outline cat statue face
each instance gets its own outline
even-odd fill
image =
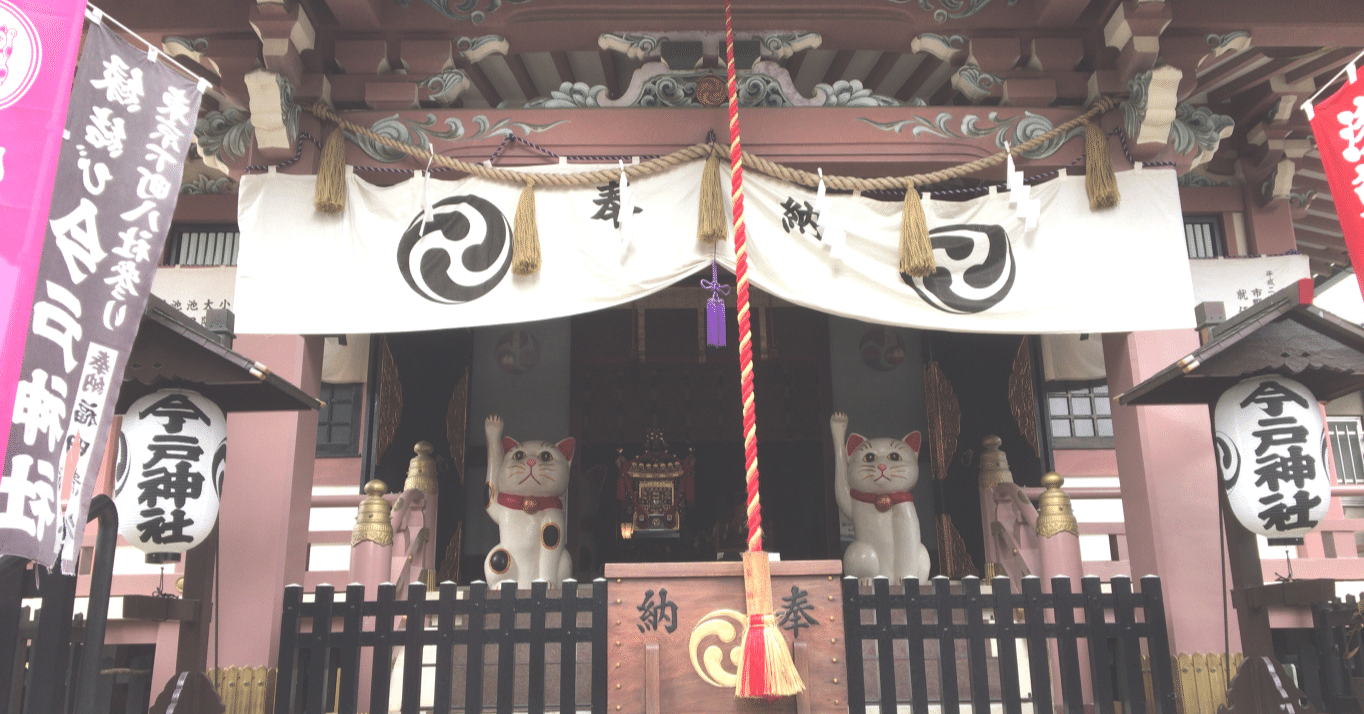
[[[503,437],[502,442],[504,453],[499,490],[526,496],[562,496],[567,488],[571,462],[576,441],[570,437],[555,444],[539,440],[518,442],[510,437]]]
[[[887,438],[867,439],[855,433],[849,436],[846,443],[849,471],[849,486],[858,491],[880,494],[913,490],[919,476],[918,455],[921,444],[921,433],[915,430],[902,440]]]

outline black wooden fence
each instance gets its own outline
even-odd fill
[[[1303,690],[1320,710],[1340,714],[1352,714],[1364,711],[1359,696],[1364,688],[1364,610],[1361,602],[1351,595],[1344,600],[1312,604],[1314,662],[1297,662]],[[1316,678],[1310,671],[1315,664]],[[1312,684],[1320,689],[1314,693]],[[1319,692],[1319,697],[1311,696]]]
[[[992,700],[1002,702],[1004,714],[1022,714],[1017,641],[1025,641],[1033,712],[1054,711],[1049,649],[1055,647],[1060,683],[1058,708],[1068,714],[1086,712],[1081,692],[1080,643],[1086,643],[1094,709],[1099,714],[1114,714],[1116,701],[1126,713],[1176,714],[1176,704],[1160,580],[1152,575],[1141,579],[1141,592],[1133,592],[1129,578],[1114,577],[1106,594],[1098,577],[1083,578],[1080,593],[1072,593],[1069,578],[1053,578],[1051,593],[1043,593],[1040,578],[1024,578],[1021,593],[1012,592],[1008,577],[994,578],[990,593],[982,593],[979,578],[961,580],[958,592],[947,578],[933,578],[931,592],[922,592],[917,579],[908,579],[893,593],[888,579],[878,578],[867,593],[854,578],[844,578],[843,589],[849,712],[863,714],[867,707],[865,643],[873,643],[881,712],[894,711],[895,704],[910,703],[914,714],[927,714],[930,698],[926,649],[937,656],[936,702],[944,714],[960,712],[961,676],[969,677],[969,700],[972,712],[989,712]],[[1143,639],[1149,662],[1149,692],[1143,670]],[[897,676],[896,645],[908,654]],[[909,692],[898,691],[897,681],[905,681]],[[958,672],[959,659],[964,659],[966,672]],[[1000,694],[992,697],[992,679]]]
[[[362,648],[373,652],[370,700],[360,711],[389,712],[393,655],[402,649],[401,712],[418,713],[422,691],[423,648],[435,645],[433,714],[447,714],[453,710],[481,713],[487,707],[504,714],[523,707],[530,714],[543,714],[546,708],[547,646],[557,644],[558,710],[566,714],[589,706],[593,714],[606,713],[606,581],[598,579],[584,589],[570,579],[552,593],[545,582],[535,582],[530,590],[518,591],[515,582],[506,582],[492,594],[482,582],[463,588],[447,582],[440,586],[438,599],[429,599],[423,583],[411,583],[406,600],[396,600],[396,586],[381,584],[375,601],[366,601],[363,585],[347,586],[344,600],[335,601],[332,586],[318,586],[313,602],[303,602],[303,587],[295,585],[286,589],[283,608],[275,714],[354,714],[358,708],[359,671]],[[484,694],[485,679],[495,664],[495,690]],[[580,658],[590,663],[590,677],[577,671]],[[496,648],[495,659],[484,656],[487,647]],[[456,681],[456,668],[463,668],[463,683]],[[462,706],[454,701],[462,683]],[[518,663],[518,644],[527,658]]]
[[[87,520],[99,520],[90,581],[88,619],[73,615],[77,577],[49,571],[17,556],[0,556],[0,714],[55,714],[61,712],[88,714],[110,711],[108,692],[112,677],[100,671],[118,525],[117,513],[112,500],[100,494],[91,501]],[[24,601],[41,598],[41,605],[35,613]]]

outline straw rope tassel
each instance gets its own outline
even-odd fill
[[[346,145],[343,128],[337,125],[328,135],[324,142],[319,160],[319,165],[315,185],[315,209],[324,213],[333,214],[343,211],[346,204],[346,190],[345,161]]]
[[[748,549],[743,555],[746,607],[749,623],[744,635],[736,685],[736,696],[771,700],[796,694],[804,689],[785,640],[775,623],[768,557],[762,549],[762,524],[759,490],[750,315],[744,211],[743,175],[731,3],[726,0],[725,5],[731,168],[731,191],[735,235],[736,275],[747,497]]]
[[[935,273],[936,265],[925,214],[918,192],[913,183],[909,181],[903,205],[899,250],[899,269],[902,274],[913,277],[925,277]]]
[[[1085,123],[1085,158],[1086,188],[1092,210],[1115,207],[1121,199],[1112,163],[1107,136],[1095,117]]]
[[[728,223],[723,200],[723,187],[719,167],[720,157],[713,144],[712,149],[703,169],[699,207],[697,236],[700,241],[706,244],[714,244],[727,238]]]
[[[533,184],[528,180],[519,199],[514,219],[512,255],[512,271],[515,275],[526,276],[533,274],[541,268],[541,253],[538,232]]]

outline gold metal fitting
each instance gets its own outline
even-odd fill
[[[1037,522],[1037,534],[1041,537],[1050,537],[1063,532],[1069,532],[1078,537],[1078,523],[1073,513],[1070,497],[1060,488],[1064,482],[1063,477],[1053,471],[1042,478],[1042,484],[1046,489],[1040,498]]]
[[[387,546],[393,544],[393,534],[391,522],[391,506],[384,496],[387,492],[386,484],[381,480],[376,479],[368,482],[364,488],[366,496],[359,506],[355,525],[352,530],[351,545],[353,546],[361,542],[368,541]]]
[[[1013,479],[1006,455],[1000,448],[1002,441],[997,435],[986,435],[982,441],[983,449],[979,457],[980,468],[979,479],[979,489],[988,490],[1002,483],[1012,483]]]
[[[434,450],[430,442],[422,441],[413,446],[416,454],[410,461],[403,490],[418,489],[427,497],[437,496],[439,492],[435,459],[431,455]]]

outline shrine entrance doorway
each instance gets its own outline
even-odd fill
[[[718,349],[706,347],[704,306],[709,293],[695,287],[675,286],[631,305],[573,317],[570,416],[571,431],[579,440],[573,467],[574,506],[570,514],[570,542],[580,577],[599,575],[604,562],[667,562],[735,559],[744,546],[744,467],[736,321],[732,305],[727,308],[728,346]],[[767,549],[787,560],[839,559],[838,512],[832,497],[832,451],[828,434],[830,403],[828,315],[783,303],[755,290],[753,294],[753,335],[761,491]],[[621,523],[630,521],[628,506],[618,499],[618,456],[634,457],[643,450],[648,431],[659,430],[676,457],[694,454],[695,502],[686,506],[677,532],[659,537],[622,530]]]
[[[460,579],[461,524],[466,518],[465,458],[472,337],[469,329],[444,330],[386,334],[371,341],[369,388],[365,454],[373,454],[362,467],[362,482],[374,477],[384,481],[390,493],[402,493],[416,443],[426,442],[431,445],[439,482],[444,484],[437,502],[437,530],[432,536],[433,562],[439,579]]]
[[[934,573],[957,579],[972,574],[985,576],[984,532],[981,517],[979,480],[982,440],[988,435],[999,436],[1015,482],[1023,486],[1041,486],[1041,476],[1050,469],[1050,456],[1037,399],[1040,387],[1034,366],[1039,364],[1034,339],[1027,336],[937,332],[925,332],[925,390],[929,427],[924,446],[930,457],[924,461],[922,478],[933,478],[938,540]]]

